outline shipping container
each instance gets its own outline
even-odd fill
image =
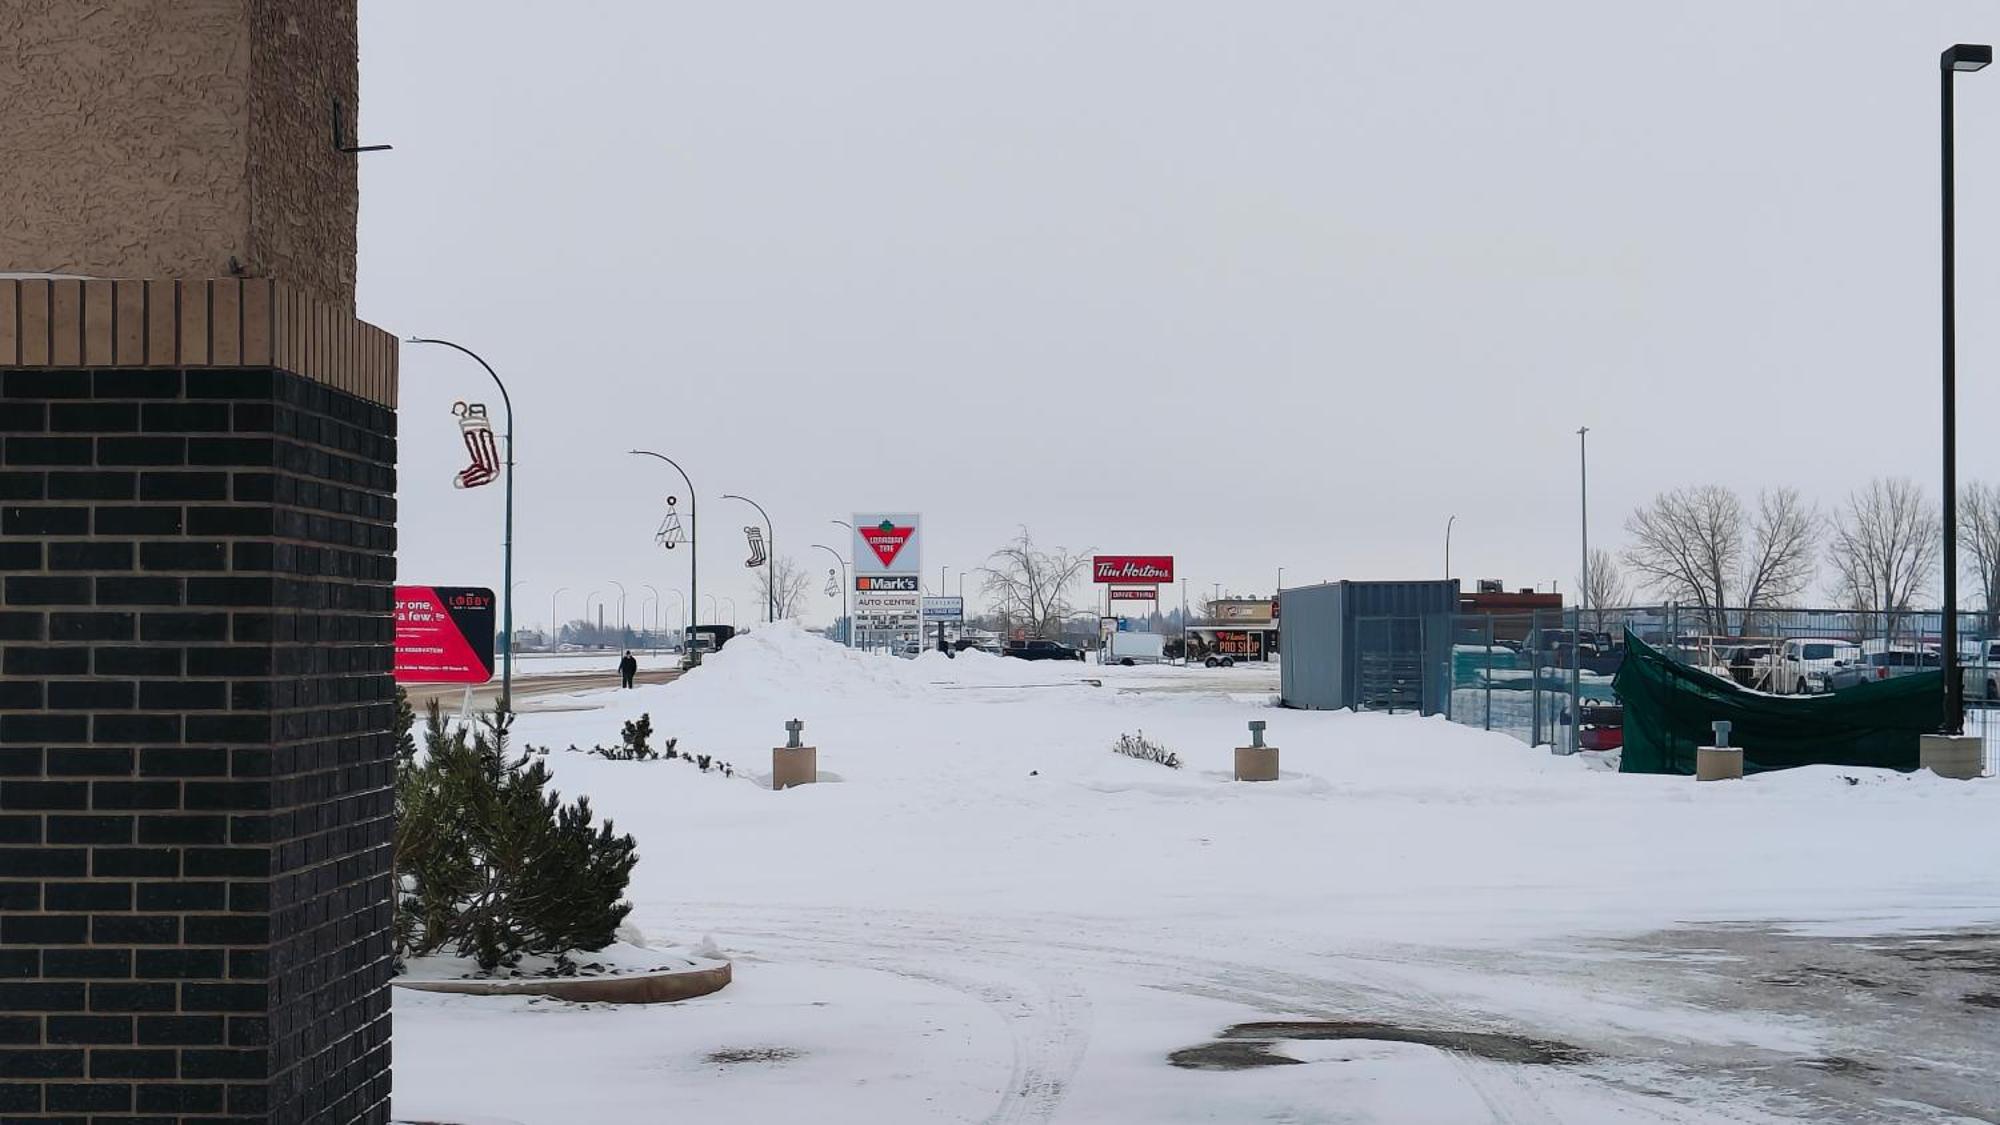
[[[1280,618],[1284,623],[1285,648],[1281,669],[1281,702],[1287,707],[1322,710],[1348,708],[1438,714],[1446,711],[1450,686],[1446,673],[1450,657],[1452,620],[1460,605],[1457,580],[1385,581],[1344,581],[1281,590]]]

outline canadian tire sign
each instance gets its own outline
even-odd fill
[[[1100,555],[1093,558],[1093,581],[1100,584],[1140,585],[1171,584],[1174,580],[1174,562],[1172,556]]]
[[[492,680],[495,643],[495,596],[489,588],[399,586],[395,588],[394,680],[401,684],[482,684]]]

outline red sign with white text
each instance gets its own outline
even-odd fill
[[[859,534],[884,567],[890,567],[916,529],[912,527],[897,526],[886,520],[876,526],[859,528]]]
[[[490,588],[399,586],[395,587],[395,625],[394,680],[401,684],[482,684],[492,680],[495,642],[495,597]]]
[[[1093,579],[1095,583],[1140,584],[1171,584],[1174,580],[1174,564],[1172,556],[1100,555],[1093,558]]]

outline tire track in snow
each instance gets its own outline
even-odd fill
[[[874,915],[862,923],[844,911],[812,912],[793,929],[773,929],[784,919],[769,909],[756,909],[754,924],[712,916],[704,922],[733,936],[756,941],[749,950],[764,956],[863,968],[936,985],[970,996],[998,1013],[1011,1038],[1012,1068],[996,1108],[986,1120],[998,1125],[1051,1121],[1083,1059],[1090,1039],[1090,1007],[1087,995],[1074,973],[1050,970],[1042,959],[1012,954],[995,956],[995,950],[968,941],[964,932],[917,925],[910,916]]]

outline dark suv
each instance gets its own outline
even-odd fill
[[[1052,640],[1032,639],[1024,641],[1010,643],[1002,650],[1005,656],[1028,660],[1084,660],[1084,655],[1082,651]]]

